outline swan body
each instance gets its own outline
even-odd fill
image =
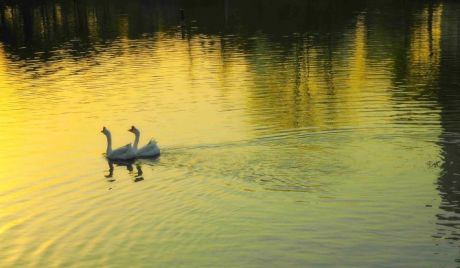
[[[105,127],[103,127],[102,133],[106,136],[107,140],[107,142],[106,157],[111,160],[125,160],[134,159],[136,156],[136,152],[131,144],[128,144],[119,148],[112,150],[112,140],[110,131]]]
[[[159,155],[160,155],[160,149],[158,146],[156,141],[152,139],[144,146],[138,149],[138,145],[140,137],[140,132],[136,127],[132,126],[128,131],[132,132],[135,136],[135,138],[133,146],[137,158],[144,158],[155,157]]]

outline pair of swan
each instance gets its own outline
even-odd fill
[[[155,157],[160,154],[160,150],[155,140],[151,140],[144,146],[138,149],[138,145],[140,137],[140,131],[136,127],[132,126],[128,131],[132,132],[135,136],[134,144],[132,146],[131,143],[116,149],[112,150],[112,139],[110,131],[104,126],[101,132],[107,137],[107,142],[106,157],[111,160],[127,160],[137,158],[142,158]]]

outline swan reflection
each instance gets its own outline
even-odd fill
[[[109,182],[113,182],[116,180],[112,177],[114,176],[114,171],[115,167],[124,167],[128,170],[128,174],[132,177],[134,182],[138,182],[144,180],[142,168],[143,165],[153,166],[157,160],[156,158],[154,159],[131,160],[116,161],[114,160],[107,159],[107,162],[109,167],[108,174],[103,176],[105,176]],[[135,172],[134,170],[134,166],[136,170]]]
[[[134,178],[134,182],[138,182],[144,180],[143,175],[142,177],[143,172],[141,168],[141,165],[137,163],[136,166],[135,164],[137,170],[137,174]]]
[[[121,161],[107,160],[107,161],[109,168],[108,172],[109,171],[108,175],[105,175],[109,182],[113,182],[116,180],[113,178],[114,172],[114,168],[115,166],[124,167],[128,170],[128,172],[133,178],[134,182],[138,182],[144,180],[143,175],[142,177],[143,172],[140,163],[136,163],[134,160],[126,161]],[[133,170],[134,171],[133,165],[134,166],[136,167],[136,171],[134,174]]]

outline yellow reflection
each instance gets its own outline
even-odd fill
[[[381,93],[391,86],[391,70],[386,69],[387,60],[372,61],[367,59],[367,44],[365,14],[361,14],[357,18],[353,34],[346,35],[345,45],[336,51],[333,44],[338,37],[332,37],[320,46],[314,47],[308,38],[301,40],[302,43],[294,47],[291,52],[298,62],[289,61],[281,63],[283,72],[279,71],[279,66],[275,66],[262,62],[259,66],[257,61],[251,62],[257,87],[254,91],[256,95],[249,99],[251,110],[270,110],[271,114],[257,113],[253,124],[267,124],[273,128],[280,130],[301,127],[312,127],[319,130],[339,128],[341,127],[379,124],[391,121],[388,116],[393,113],[390,93]],[[262,54],[274,62],[282,62],[275,56],[266,56],[272,54],[264,41],[264,37],[258,37],[258,43],[256,55]],[[379,108],[379,114],[374,114],[365,98],[371,98]],[[368,61],[375,66],[368,71]],[[263,94],[269,92],[262,98],[257,98],[257,94]],[[370,79],[369,75],[374,75],[378,79]]]
[[[18,151],[19,152],[23,149],[24,143],[15,137],[20,137],[21,130],[16,123],[24,120],[22,112],[15,109],[15,106],[18,101],[14,96],[15,88],[15,83],[14,79],[10,79],[11,70],[8,67],[8,59],[6,58],[5,51],[2,45],[0,45],[0,123],[0,146],[4,153],[0,158],[0,178],[4,180],[8,179],[11,171],[17,170],[22,168],[18,161],[13,161],[8,157],[9,153],[6,152]],[[0,183],[0,191],[6,189],[12,185]],[[13,180],[12,183],[16,183]]]
[[[366,58],[367,54],[366,45],[366,26],[364,21],[365,19],[364,15],[360,15],[357,19],[357,23],[356,24],[353,57],[350,61],[352,65],[351,66],[350,76],[349,83],[350,87],[354,89],[361,89],[365,83],[366,75]]]
[[[443,9],[443,5],[440,4],[431,8],[429,7],[424,8],[419,17],[419,21],[413,29],[410,50],[410,64],[411,62],[410,75],[411,81],[421,84],[422,83],[431,83],[439,76],[439,70],[441,47],[441,21]]]

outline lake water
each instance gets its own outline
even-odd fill
[[[53,1],[8,1],[0,6],[0,267],[329,267],[459,267],[460,261],[460,3],[453,1],[179,1]],[[115,164],[112,171],[103,155],[107,141],[100,131],[104,125],[111,130],[116,148],[132,141],[131,124],[141,129],[141,144],[155,137],[163,151],[159,159],[138,161],[129,165]],[[180,20],[180,9],[184,10],[184,20]]]

